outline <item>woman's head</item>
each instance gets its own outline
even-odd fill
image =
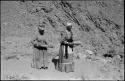
[[[72,23],[68,22],[66,25],[66,29],[70,31],[72,28]]]
[[[38,28],[39,33],[42,35],[44,34],[45,28],[45,24],[41,23],[39,23]]]

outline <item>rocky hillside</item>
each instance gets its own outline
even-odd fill
[[[84,51],[84,49],[88,49],[93,51],[95,54],[99,55],[110,54],[115,55],[119,54],[123,56],[124,54],[124,15],[123,17],[124,11],[124,1],[122,0],[99,1],[27,1],[23,0],[25,1],[17,1],[19,2],[12,1],[11,3],[3,2],[2,1],[1,14],[1,29],[1,33],[2,37],[11,36],[26,36],[32,37],[32,35],[34,35],[37,26],[40,21],[43,20],[46,22],[46,28],[48,35],[48,37],[52,43],[57,44],[59,41],[60,36],[60,32],[64,30],[66,22],[70,22],[69,21],[73,23],[73,28],[74,38],[77,40],[81,40],[83,43],[83,47],[76,51]],[[80,48],[75,48],[78,49]]]
[[[32,54],[32,50],[28,45],[29,42],[35,35],[37,31],[37,26],[39,22],[44,21],[46,25],[46,34],[48,35],[49,43],[53,44],[56,47],[51,50],[48,51],[51,53],[56,54],[58,53],[60,37],[60,33],[65,30],[65,26],[67,22],[72,22],[73,24],[73,28],[74,40],[79,40],[81,41],[83,46],[79,46],[74,48],[74,53],[75,51],[76,56],[80,57],[80,58],[86,54],[86,50],[88,50],[92,52],[94,56],[97,56],[106,58],[110,58],[112,59],[114,64],[124,64],[124,11],[124,0],[91,0],[93,1],[88,0],[70,1],[61,0],[55,1],[57,0],[51,1],[33,1],[22,0],[18,1],[1,1],[1,54]]]

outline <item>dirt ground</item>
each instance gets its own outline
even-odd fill
[[[31,57],[20,57],[20,59],[15,58],[7,60],[3,59],[1,59],[1,78],[4,80],[8,79],[9,80],[116,80],[123,79],[123,74],[119,74],[121,73],[114,71],[116,70],[111,71],[111,69],[113,69],[117,67],[108,68],[110,67],[106,68],[105,69],[103,62],[101,61],[97,62],[99,61],[94,62],[87,60],[89,61],[85,60],[76,60],[75,63],[75,72],[68,73],[60,72],[55,70],[54,65],[51,61],[49,64],[49,69],[47,70],[40,69],[40,70],[35,69],[31,68],[30,64],[31,62]],[[114,73],[116,74],[113,74]]]

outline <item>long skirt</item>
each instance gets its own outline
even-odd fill
[[[48,56],[47,49],[42,49],[34,48],[33,51],[34,51],[33,55],[33,59],[31,65],[32,68],[40,69],[42,67],[48,67]]]
[[[55,68],[59,71],[64,72],[74,72],[74,64],[73,57],[73,53],[71,53],[67,55],[68,57],[65,56],[66,50],[63,50],[66,48],[68,51],[68,47],[67,49],[64,45],[62,45],[60,46],[59,55],[59,62],[57,66],[59,68]]]

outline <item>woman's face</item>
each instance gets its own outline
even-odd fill
[[[42,36],[44,33],[44,28],[40,27],[38,28],[39,30],[39,32]]]
[[[73,26],[67,26],[67,30],[70,31],[71,31],[72,27]]]

